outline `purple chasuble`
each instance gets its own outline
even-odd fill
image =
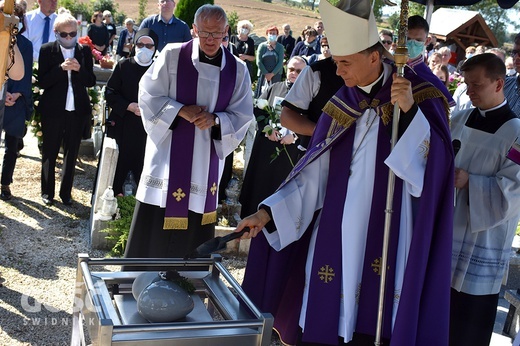
[[[430,125],[430,141],[422,194],[419,198],[413,198],[413,231],[404,276],[399,305],[393,329],[391,328],[394,287],[395,258],[398,239],[402,181],[398,178],[394,198],[394,213],[392,219],[391,248],[389,262],[390,282],[387,287],[383,335],[390,338],[390,346],[414,345],[429,346],[448,346],[449,300],[451,273],[451,256],[453,217],[453,152],[447,119],[445,99],[438,90],[407,67],[404,76],[412,82],[414,98]],[[325,286],[316,269],[339,260],[335,268],[333,280],[329,282],[333,302],[315,308],[314,297],[321,305],[323,296],[309,297],[308,309],[317,309],[317,318],[307,315],[303,341],[314,340],[321,343],[337,344],[339,304],[337,293],[341,283],[341,235],[331,235],[333,229],[327,229],[328,215],[332,215],[330,222],[337,233],[342,232],[340,226],[342,215],[333,215],[335,211],[327,211],[331,204],[335,206],[344,203],[345,186],[349,186],[344,162],[351,154],[355,127],[349,128],[348,123],[361,115],[359,103],[364,98],[353,88],[343,87],[324,109],[326,113],[320,118],[307,152],[289,176],[288,181],[325,151],[331,150],[329,179],[338,180],[338,191],[332,191],[328,184],[317,237],[315,257],[320,251],[321,243],[326,244],[328,252],[338,254],[325,254],[325,262],[320,263],[314,258],[309,289],[313,290],[316,284]],[[373,271],[374,259],[381,255],[380,240],[383,230],[388,168],[383,163],[389,152],[389,143],[384,143],[384,138],[389,139],[390,118],[386,119],[388,113],[384,105],[370,104],[381,117],[376,161],[376,175],[362,278],[356,332],[375,335],[377,313],[379,278]],[[289,304],[282,300],[271,311],[275,317],[274,326],[285,344],[295,344],[299,326],[297,316],[301,308],[304,280],[291,274],[294,269],[302,276],[308,246],[297,246],[303,240],[308,241],[309,237],[305,236],[300,240],[288,246],[293,248],[292,258],[302,258],[302,263],[294,266],[286,274],[287,280],[280,280],[277,297],[292,297]],[[389,99],[390,88],[385,84],[376,98]],[[271,263],[266,272],[278,272],[277,263]],[[321,236],[336,239],[329,242]],[[334,178],[335,169],[342,171]],[[312,224],[307,230],[309,234],[313,229]],[[341,173],[345,181],[339,183]],[[349,108],[341,107],[340,100]],[[260,255],[255,261],[264,261]],[[313,327],[313,323],[319,323],[318,327]],[[331,285],[336,280],[338,286]]]
[[[173,129],[170,153],[170,170],[164,224],[163,229],[188,229],[188,213],[195,134],[195,125],[179,116],[177,126]],[[182,44],[180,49],[177,73],[177,90],[176,101],[186,105],[197,105],[197,95],[198,73],[191,58],[193,46],[193,40]],[[216,153],[213,140],[210,140],[210,151],[211,149],[205,206],[202,221],[202,225],[216,222],[216,214],[219,158]],[[218,97],[214,112],[220,112],[225,111],[231,99],[236,82],[236,75],[237,67],[235,58],[228,50],[222,49],[226,57],[226,65],[220,72]]]

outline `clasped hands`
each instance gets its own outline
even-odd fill
[[[191,123],[201,130],[205,130],[210,128],[215,125],[215,115],[206,111],[206,106],[190,105],[184,105],[180,110],[178,114],[180,116]]]
[[[6,106],[13,106],[21,95],[20,93],[14,93],[6,92],[5,105]]]
[[[69,71],[74,71],[78,72],[79,71],[81,66],[77,60],[78,59],[72,58],[68,58],[60,65],[62,69],[62,70],[66,71],[71,70]]]

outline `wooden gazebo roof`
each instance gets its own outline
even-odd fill
[[[433,13],[430,26],[430,33],[435,35],[439,39],[447,42],[452,41],[464,51],[469,45],[482,45],[488,47],[497,47],[498,43],[495,36],[479,12],[447,8],[440,8]]]

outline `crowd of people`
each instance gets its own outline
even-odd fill
[[[508,156],[520,136],[520,33],[515,38],[512,52],[470,44],[460,62],[452,58],[452,46],[438,42],[425,19],[416,15],[408,17],[407,59],[403,75],[398,75],[393,56],[397,39],[391,30],[378,31],[372,13],[360,14],[359,8],[344,4],[339,7],[321,0],[320,19],[293,38],[290,23],[266,28],[264,41],[254,44],[252,22],[240,19],[233,35],[225,12],[219,5],[203,5],[195,12],[193,29],[174,15],[175,0],[158,0],[158,13],[143,20],[139,27],[128,17],[118,35],[110,11],[95,11],[87,31],[95,48],[103,54],[114,51],[120,57],[106,84],[105,98],[110,110],[107,135],[117,141],[119,153],[113,186],[116,195],[125,194],[124,184],[130,172],[137,183],[136,204],[125,253],[128,258],[186,257],[199,245],[215,236],[218,203],[230,177],[233,153],[251,130],[255,134],[240,196],[242,215],[236,231],[247,228],[242,239],[252,238],[243,286],[246,293],[259,308],[274,315],[274,326],[284,343],[300,345],[373,345],[377,336],[391,345],[489,346],[502,282],[506,274],[512,243],[520,216],[520,165]],[[96,84],[90,47],[78,44],[78,21],[67,11],[56,15],[56,0],[38,0],[39,7],[29,13],[21,0],[14,7],[20,20],[15,63],[0,94],[5,146],[1,175],[0,200],[12,200],[13,172],[33,106],[31,83],[33,62],[38,62],[39,83],[44,92],[37,106],[42,115],[41,197],[44,205],[55,205],[55,163],[62,147],[63,164],[59,196],[64,206],[71,206],[75,167],[81,140],[90,127],[91,107],[87,89]],[[377,308],[381,271],[388,275],[382,318]],[[381,336],[375,334],[381,320]]]

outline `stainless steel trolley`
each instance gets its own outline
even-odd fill
[[[222,264],[220,255],[214,255],[210,258],[189,260],[175,259],[90,259],[87,254],[79,254],[76,282],[73,317],[72,345],[86,345],[85,329],[93,345],[168,345],[191,346],[247,346],[251,345],[266,346],[270,345],[273,322],[272,315],[260,312],[245,294],[241,287]],[[170,323],[149,323],[138,314],[136,302],[131,293],[131,287],[134,280],[142,271],[103,272],[91,271],[92,267],[105,265],[157,266],[173,268],[193,283],[196,289],[193,295],[195,308],[184,320]],[[233,290],[233,294],[222,278]]]

